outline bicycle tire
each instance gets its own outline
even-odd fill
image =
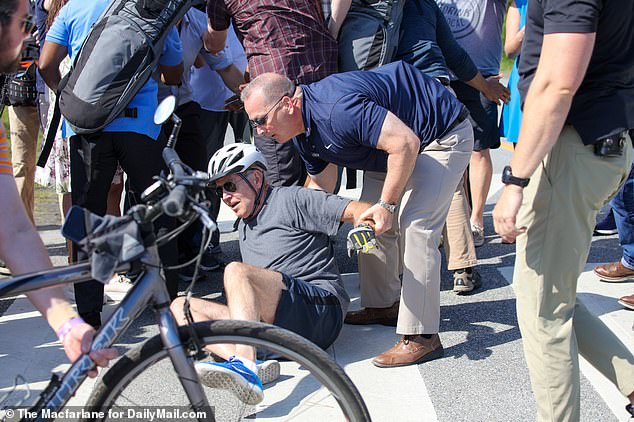
[[[194,324],[194,328],[203,345],[230,343],[247,344],[272,351],[291,359],[307,369],[333,396],[346,420],[354,422],[363,422],[371,420],[368,410],[357,388],[339,365],[334,362],[326,352],[302,337],[287,330],[267,324],[255,322],[225,320],[227,321],[211,321]],[[160,336],[156,335],[129,351],[110,369],[98,380],[86,405],[86,409],[99,409],[106,417],[100,419],[90,418],[90,420],[115,420],[107,417],[116,401],[127,386],[158,362],[167,357]],[[190,341],[190,331],[185,327],[179,327],[179,335],[184,345]],[[176,387],[182,389],[179,383]]]

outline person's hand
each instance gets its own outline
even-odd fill
[[[513,185],[506,185],[493,211],[493,218],[495,230],[501,237],[504,242],[513,243],[518,235],[526,232],[526,227],[516,227],[516,218],[523,199],[523,188]]]
[[[237,94],[232,96],[225,100],[224,109],[228,111],[235,112],[242,112],[244,109],[244,105],[240,98],[240,94]]]
[[[90,352],[92,342],[95,332],[93,327],[86,323],[81,323],[72,327],[70,331],[63,337],[63,346],[66,354],[70,361],[73,362],[78,359],[81,355],[90,353],[90,357],[98,367],[107,367],[110,360],[115,359],[118,355],[116,350],[112,348],[102,349],[92,352]],[[96,368],[88,372],[89,377],[93,378],[97,376],[97,370]]]
[[[375,235],[378,236],[387,231],[392,227],[393,221],[393,215],[389,211],[382,207],[378,204],[375,204],[360,215],[359,219],[360,221],[369,220],[374,221],[374,227]]]
[[[506,104],[510,101],[510,90],[499,82],[502,76],[503,75],[495,75],[489,77],[485,79],[487,88],[484,94],[489,100],[495,102],[498,106],[502,102]]]

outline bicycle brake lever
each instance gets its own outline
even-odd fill
[[[206,209],[196,203],[192,203],[192,209],[198,213],[202,222],[211,233],[217,229],[217,225],[209,215]]]

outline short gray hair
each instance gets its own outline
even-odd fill
[[[278,100],[285,95],[292,96],[295,91],[295,85],[290,79],[285,76],[274,73],[265,73],[253,79],[241,93],[241,100],[244,102],[252,95],[256,93],[262,95],[266,103],[271,104]]]

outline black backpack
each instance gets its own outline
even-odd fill
[[[0,105],[19,106],[37,106],[38,94],[36,83],[36,77],[37,61],[39,57],[39,48],[34,37],[30,36],[24,43],[20,61],[30,63],[28,67],[22,68],[18,71],[14,73],[0,75]]]
[[[3,104],[14,106],[36,106],[38,97],[38,93],[36,85],[36,64],[32,63],[27,69],[24,69],[14,74],[7,75],[6,84],[4,87]]]
[[[60,111],[74,132],[78,134],[87,134],[100,131],[118,117],[122,116],[135,117],[135,110],[127,109],[128,104],[149,79],[159,60],[169,31],[184,15],[189,9],[192,0],[113,0],[95,22],[73,62],[72,70],[59,83],[55,114]],[[54,115],[38,165],[45,166],[59,122],[59,115],[56,122]]]

